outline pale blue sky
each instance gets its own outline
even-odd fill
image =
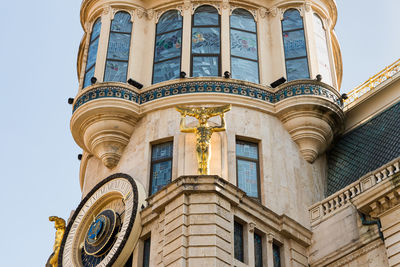
[[[48,216],[55,215],[68,218],[71,210],[76,208],[80,201],[79,174],[79,162],[76,155],[82,151],[74,142],[69,131],[69,122],[71,115],[71,106],[66,103],[68,97],[74,97],[77,91],[76,58],[78,47],[83,33],[79,20],[80,0],[54,0],[26,1],[4,1],[0,18],[2,29],[0,40],[0,56],[2,63],[0,67],[0,85],[3,96],[0,111],[2,115],[0,120],[2,148],[0,155],[0,165],[2,186],[0,197],[4,212],[0,223],[1,235],[0,247],[1,255],[0,266],[43,266],[51,252],[54,240],[54,225],[48,221]],[[348,91],[400,57],[400,31],[398,25],[398,10],[400,10],[400,1],[396,0],[337,0],[339,16],[336,28],[343,55],[344,71],[342,91]]]

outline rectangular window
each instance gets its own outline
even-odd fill
[[[240,260],[238,261],[244,262],[244,248],[243,239],[244,241],[243,232],[243,225],[235,221],[234,222],[234,255],[235,259]]]
[[[262,252],[262,238],[259,234],[255,233],[254,234],[254,251],[255,267],[262,267],[263,265]]]
[[[280,251],[280,247],[278,245],[274,244],[273,245],[273,259],[274,267],[281,267],[281,262]]]
[[[171,182],[172,170],[172,159],[173,141],[169,142],[158,144],[152,146],[151,166],[150,189],[150,195],[154,194],[163,187]]]
[[[259,189],[259,169],[258,148],[258,144],[256,143],[239,140],[236,140],[236,153],[237,175],[237,183],[238,187],[244,191],[248,196],[259,199],[260,194]]]
[[[149,267],[150,257],[150,252],[151,238],[149,237],[144,241],[143,252],[143,267]]]

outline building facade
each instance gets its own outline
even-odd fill
[[[75,141],[83,150],[79,178],[83,200],[70,217],[61,246],[58,261],[59,266],[350,266],[395,266],[400,263],[399,185],[398,181],[400,148],[398,141],[400,125],[399,61],[393,64],[350,93],[348,99],[339,93],[342,74],[340,47],[334,31],[337,17],[336,3],[332,0],[167,1],[157,0],[83,0],[81,8],[81,23],[85,32],[80,45],[77,67],[80,87],[72,105],[71,131]],[[211,110],[230,105],[223,113],[212,113],[202,125],[200,118],[188,112],[179,112],[175,109]],[[207,166],[204,173],[199,174],[200,152]],[[202,141],[200,136],[205,130],[208,137]]]

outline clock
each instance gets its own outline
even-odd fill
[[[138,241],[141,230],[141,223],[139,213],[139,209],[144,203],[146,195],[143,186],[127,174],[118,173],[108,177],[95,186],[80,203],[71,218],[66,229],[61,245],[58,261],[60,266],[80,266],[84,267],[95,266],[122,266],[128,259]]]

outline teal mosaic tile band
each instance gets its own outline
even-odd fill
[[[317,95],[326,98],[342,107],[342,103],[339,97],[329,89],[317,84],[307,83],[296,84],[290,85],[278,90],[277,92],[273,92],[259,88],[235,83],[212,81],[200,81],[193,82],[187,81],[157,88],[138,94],[122,86],[102,86],[91,89],[86,92],[77,99],[73,107],[73,112],[82,105],[93,100],[101,98],[120,98],[140,104],[146,103],[158,99],[170,96],[197,93],[219,93],[235,95],[239,95],[268,102],[273,104],[287,98],[303,95]]]

